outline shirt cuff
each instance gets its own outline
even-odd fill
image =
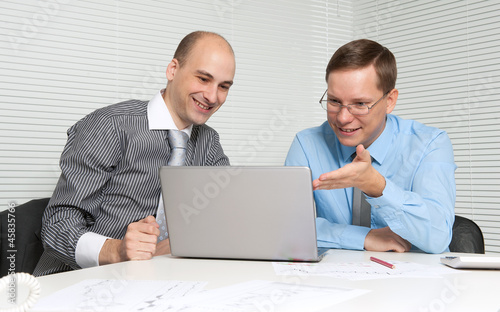
[[[344,249],[364,250],[364,244],[366,236],[370,232],[371,228],[365,227],[360,226],[348,225],[342,234],[341,240],[341,244]]]
[[[323,218],[317,218],[316,221],[317,235],[318,247],[339,248],[345,249],[364,250],[364,243],[366,236],[371,229],[370,228],[345,224],[335,224],[330,222]]]
[[[87,268],[92,267],[99,266],[99,254],[104,243],[109,237],[104,236],[92,232],[88,232],[83,234],[78,241],[75,252],[75,259],[77,264],[82,268]]]
[[[373,198],[367,198],[368,203],[372,206],[372,217],[385,220],[385,223],[389,226],[392,231],[401,236],[405,231],[406,226],[402,222],[402,218],[405,200],[405,192],[393,182],[387,179],[386,180],[386,186],[381,197]]]

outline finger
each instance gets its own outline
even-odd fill
[[[127,232],[144,233],[142,234],[154,235],[159,236],[160,234],[159,227],[155,220],[151,223],[148,223],[144,221],[144,219],[137,222],[133,223],[128,226]]]
[[[394,233],[396,240],[399,244],[403,247],[404,251],[409,251],[411,248],[411,244],[406,240],[400,236]]]
[[[152,225],[157,228],[159,228],[159,226],[157,222],[156,223],[156,218],[153,216],[151,215],[147,217],[131,224],[129,225],[138,226],[138,228],[145,229],[146,229],[147,231],[148,227],[145,228],[137,225],[138,224],[147,224]]]
[[[396,243],[392,246],[394,247],[390,250],[397,252],[402,253],[406,251],[405,247],[401,244],[400,243]]]
[[[338,170],[336,170],[334,171],[333,171],[321,174],[318,178],[317,180],[320,181],[325,181],[334,179],[337,174],[336,172]]]
[[[128,254],[133,255],[143,253],[149,253],[151,254],[155,252],[156,248],[156,242],[152,243],[140,242],[128,242],[130,243],[126,245],[126,249]]]
[[[411,246],[412,246],[410,242],[409,244],[409,242],[405,240],[405,245],[404,243],[405,249],[405,251],[409,251],[411,250]]]
[[[150,224],[156,227],[157,228],[159,228],[160,227],[156,220],[157,219],[153,216],[148,216],[147,218],[143,219],[144,221],[144,223]]]
[[[327,190],[343,188],[352,187],[353,183],[352,181],[353,177],[348,173],[350,172],[344,169],[345,168],[341,168],[333,172],[326,173],[322,175],[317,179],[313,181],[313,188],[318,189],[327,189]]]
[[[150,224],[156,222],[156,218],[152,215],[149,215],[149,216],[145,218],[138,221],[138,222],[143,223],[145,223]]]
[[[148,242],[142,241],[138,243],[134,249],[137,252],[147,253],[154,254],[156,250],[157,246],[157,239],[153,240],[155,241],[150,241]]]
[[[410,250],[411,248],[411,244],[407,241],[396,234],[394,234],[395,236],[395,242],[397,247],[395,250],[395,251],[400,252],[406,252]]]
[[[366,150],[362,144],[360,144],[356,147],[356,151],[357,157],[356,155],[355,161],[359,161],[370,162],[371,164],[371,157],[369,152],[367,149]]]
[[[318,178],[319,181],[341,181],[345,179],[350,177],[352,174],[352,169],[350,163],[345,166],[340,168],[333,171],[328,172],[321,174]]]
[[[134,251],[129,254],[129,259],[132,260],[148,260],[152,258],[154,254],[154,252],[144,251]]]
[[[135,236],[131,236],[127,238],[127,248],[133,250],[145,252],[153,252],[156,247],[157,241],[157,236],[148,234],[144,234],[140,234]]]
[[[313,190],[328,190],[340,188],[343,188],[344,186],[340,184],[336,181],[332,181],[330,180],[324,181],[317,180],[313,181]]]
[[[149,241],[147,237],[145,238],[143,237],[138,239],[137,237],[129,238],[131,237],[126,237],[123,242],[122,249],[126,259],[131,260],[139,260],[150,259],[156,251],[156,239]],[[153,237],[152,235],[148,235],[146,236]]]
[[[141,232],[130,231],[125,234],[124,240],[126,245],[126,246],[136,250],[145,250],[140,248],[141,243],[142,244],[156,244],[158,236],[153,234],[149,234]],[[147,250],[149,249],[144,249]]]

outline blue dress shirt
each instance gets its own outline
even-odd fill
[[[446,250],[451,240],[456,192],[454,173],[456,169],[451,142],[445,131],[427,126],[412,120],[405,120],[389,113],[384,131],[368,148],[373,159],[372,166],[385,177],[386,185],[382,196],[376,198],[366,197],[371,206],[371,229],[389,226],[391,230],[411,243],[415,247],[429,253],[440,253]],[[353,188],[314,191],[317,214],[318,247],[353,249],[363,250],[365,238],[370,228],[352,225],[352,200]],[[318,178],[321,174],[341,168],[351,161],[350,157],[355,151],[355,147],[342,146],[329,124],[325,122],[321,126],[303,130],[297,134],[290,148],[285,162],[286,166],[307,166],[311,168],[313,180]]]

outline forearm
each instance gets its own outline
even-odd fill
[[[116,263],[126,260],[127,259],[122,259],[120,252],[122,241],[117,239],[107,239],[104,243],[102,247],[98,257],[99,263],[99,265],[102,265]]]
[[[370,230],[370,228],[345,224],[339,224],[331,222],[323,218],[316,218],[316,224],[318,247],[338,248],[343,249],[363,250],[366,236]]]
[[[434,188],[434,198],[425,197],[414,191],[406,191],[389,180],[387,180],[384,195],[378,198],[369,198],[368,201],[372,207],[372,216],[377,224],[384,223],[388,225],[392,231],[408,241],[413,245],[422,250],[429,253],[440,253],[446,250],[451,240],[451,235],[453,222],[454,198],[454,191],[443,188],[440,189]]]

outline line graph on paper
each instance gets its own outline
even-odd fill
[[[366,262],[323,263],[287,263],[277,262],[273,263],[276,275],[322,276],[327,276],[337,278],[353,280],[360,280],[403,277],[438,277],[444,273],[451,273],[443,268],[438,268],[409,262],[391,261],[397,268],[391,269],[376,263]]]
[[[175,302],[174,309],[179,312],[236,312],[259,311],[294,311],[315,311],[318,307],[327,306],[359,296],[367,292],[366,290],[350,289],[345,288],[292,284],[258,280],[254,280],[216,289],[204,291],[188,297],[184,297]]]
[[[174,300],[199,292],[206,286],[207,282],[173,281],[143,280],[121,280],[99,279],[88,279],[80,282],[76,284],[61,290],[39,301],[35,306],[33,311],[67,311],[71,310],[86,311],[139,311],[143,312],[152,311],[169,311],[170,303]]]

